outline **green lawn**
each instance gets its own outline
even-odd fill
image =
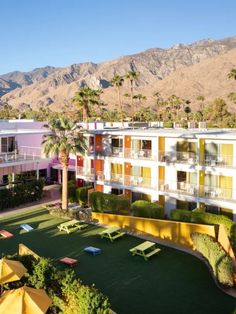
[[[98,234],[102,229],[91,225],[86,229],[69,235],[58,231],[57,225],[64,220],[50,216],[46,210],[39,209],[0,219],[0,229],[6,229],[14,234],[14,238],[0,239],[0,253],[16,253],[19,243],[23,243],[40,255],[57,259],[66,256],[74,257],[79,259],[79,264],[75,271],[85,284],[93,284],[110,298],[113,310],[120,314],[152,314],[179,313],[204,314],[210,313],[231,314],[236,306],[236,300],[222,292],[216,286],[203,262],[188,254],[160,245],[161,253],[154,256],[147,262],[140,256],[132,257],[128,250],[143,241],[137,238],[126,236],[112,243],[107,239],[100,239]],[[92,256],[82,250],[87,246],[94,246],[102,249],[102,255]],[[22,223],[28,223],[36,229],[28,233],[18,227]]]

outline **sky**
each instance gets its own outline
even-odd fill
[[[0,75],[13,71],[28,71],[49,65],[59,67],[68,66],[75,63],[90,62],[98,63],[129,54],[137,53],[147,49],[156,47],[167,48],[179,43],[188,44],[205,38],[220,39],[236,35],[236,0],[230,0],[90,0],[1,0],[0,5]]]

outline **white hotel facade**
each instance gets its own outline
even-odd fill
[[[77,186],[91,185],[98,191],[108,193],[125,194],[133,201],[139,199],[146,199],[152,201],[159,201],[164,207],[167,215],[175,208],[191,210],[197,208],[211,212],[228,215],[236,220],[236,129],[181,129],[147,128],[103,127],[107,125],[99,123],[95,128],[91,128],[86,134],[88,145],[88,150],[84,156],[71,156],[69,167],[71,177],[76,176]],[[38,176],[50,177],[54,171],[58,174],[57,178],[60,182],[61,167],[57,158],[51,159],[45,158],[41,145],[43,136],[49,131],[43,127],[44,123],[25,120],[2,121],[0,123],[0,185],[4,186],[8,176],[17,174],[34,170]]]
[[[219,214],[225,214],[236,220],[236,129],[197,129],[129,128],[101,128],[88,131],[87,136],[89,149],[84,157],[77,155],[76,166],[76,176],[79,186],[90,184],[94,186],[95,190],[107,193],[126,194],[131,200],[146,199],[152,201],[159,201],[164,207],[167,215],[175,208],[191,210],[197,208]]]

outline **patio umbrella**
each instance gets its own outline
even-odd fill
[[[43,289],[36,289],[25,286],[17,289],[5,291],[0,299],[0,313],[3,314],[10,314],[8,313],[15,314],[41,314],[45,313],[52,302]]]
[[[0,259],[0,285],[4,284],[4,283],[20,280],[23,275],[27,272],[27,270],[23,265],[22,263],[17,261],[9,260],[5,258],[1,258],[3,259]]]

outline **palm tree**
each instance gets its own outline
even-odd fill
[[[236,80],[236,68],[235,68],[231,69],[231,71],[227,74],[229,75],[227,75],[230,80],[231,78],[235,80]]]
[[[141,94],[137,94],[133,96],[133,99],[138,100],[139,105],[141,108],[141,102],[142,100],[146,100],[147,99],[146,96],[145,96]],[[136,105],[136,109],[137,111],[137,107]]]
[[[228,95],[228,97],[230,100],[236,104],[236,93],[234,92],[230,92]]]
[[[44,139],[42,143],[44,146],[44,152],[46,156],[53,154],[57,155],[62,166],[62,210],[66,211],[68,207],[68,173],[69,155],[72,154],[76,155],[77,153],[84,154],[86,148],[85,139],[82,132],[73,121],[63,116],[62,116],[57,119],[52,119],[46,127],[50,129],[51,133],[44,136]]]
[[[129,80],[130,84],[130,88],[131,100],[132,116],[132,123],[134,119],[134,112],[133,95],[133,82],[138,79],[139,74],[136,72],[132,70],[128,71],[128,72],[125,77]]]
[[[90,88],[86,86],[79,89],[80,90],[74,94],[76,95],[72,98],[72,102],[79,108],[82,108],[83,110],[83,121],[86,121],[87,129],[88,127],[88,119],[90,116],[90,107],[95,105],[99,105],[101,104],[100,97],[102,90],[95,90]]]
[[[115,74],[111,81],[111,84],[117,88],[118,97],[119,107],[119,112],[120,110],[122,124],[123,124],[122,103],[121,98],[120,89],[123,85],[124,79],[123,77],[117,74]]]

